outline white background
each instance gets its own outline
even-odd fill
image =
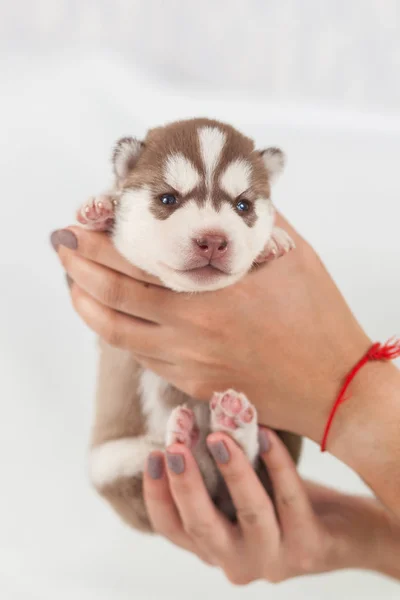
[[[296,580],[274,587],[262,582],[238,590],[226,582],[223,576],[165,542],[128,531],[90,488],[86,478],[86,448],[91,418],[95,368],[95,339],[72,312],[62,273],[47,238],[52,229],[71,223],[76,206],[89,194],[99,191],[109,179],[109,150],[117,137],[128,134],[143,135],[147,127],[180,117],[201,115],[225,119],[256,138],[258,145],[280,144],[289,157],[287,172],[275,191],[275,203],[316,247],[371,338],[383,339],[400,332],[399,235],[400,203],[400,14],[397,0],[235,2],[112,2],[68,1],[10,2],[0,10],[0,169],[1,173],[0,300],[0,597],[5,600],[67,599],[98,600],[217,598],[398,599],[400,585],[377,575],[352,571]],[[302,474],[347,490],[365,492],[357,477],[332,457],[320,455],[315,445],[308,443],[301,466]]]

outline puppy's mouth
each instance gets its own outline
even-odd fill
[[[187,276],[194,281],[210,281],[218,278],[225,277],[233,275],[234,274],[229,271],[216,266],[211,263],[204,264],[199,266],[190,267],[185,269],[181,269],[173,268],[166,264],[162,263],[164,267],[166,267],[171,271],[178,274],[183,276]]]
[[[230,275],[230,273],[209,263],[209,264],[203,266],[191,268],[185,270],[177,271],[180,273],[185,274],[194,279],[199,280],[207,279],[208,280]]]

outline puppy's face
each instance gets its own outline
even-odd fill
[[[121,193],[117,210],[113,238],[116,247],[127,260],[146,271],[160,278],[165,285],[177,291],[200,291],[217,289],[231,284],[238,280],[249,270],[269,239],[273,226],[273,210],[270,198],[270,182],[283,166],[283,155],[280,150],[270,149],[263,152],[255,151],[253,142],[228,125],[204,119],[176,122],[150,131],[143,143],[129,137],[118,141],[113,157],[117,183]]]

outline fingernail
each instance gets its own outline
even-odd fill
[[[65,229],[57,230],[52,233],[50,238],[53,248],[57,251],[59,246],[62,245],[68,248],[72,249],[76,249],[78,245],[77,238],[74,233]]]
[[[72,282],[73,284],[73,279],[70,277],[68,273],[66,273],[65,276],[68,287],[71,288]]]
[[[268,452],[270,448],[270,443],[268,435],[267,430],[263,429],[259,429],[258,437],[259,443],[259,450],[260,454],[262,454]]]
[[[161,479],[164,469],[164,464],[163,457],[158,454],[151,454],[148,459],[147,467],[147,471],[151,479],[156,480]]]
[[[178,475],[183,473],[185,469],[185,461],[183,456],[179,454],[175,454],[167,452],[166,456],[167,460],[167,463],[169,470]]]
[[[230,454],[224,442],[219,440],[218,442],[210,443],[209,442],[208,447],[213,457],[217,463],[223,464],[227,464],[230,459]]]
[[[56,252],[58,249],[59,244],[58,239],[58,230],[54,231],[53,231],[50,237],[50,241],[53,248]]]

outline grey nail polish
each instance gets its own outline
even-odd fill
[[[64,229],[63,230],[59,230],[57,233],[57,237],[58,245],[62,245],[73,250],[77,248],[78,244],[78,242],[77,238],[74,233],[68,230]]]
[[[59,244],[58,239],[58,235],[59,231],[57,230],[55,231],[53,231],[50,237],[50,241],[53,248],[56,252],[58,249]]]
[[[154,454],[156,455],[150,455],[148,459],[147,468],[148,473],[152,480],[156,480],[161,479],[164,470],[164,466],[163,457],[160,455]]]
[[[78,245],[77,239],[74,233],[68,230],[57,230],[52,233],[50,237],[50,241],[55,251],[58,251],[59,246],[62,245],[71,249],[76,249]]]
[[[222,464],[227,464],[230,459],[230,454],[226,446],[223,441],[219,441],[214,443],[210,443],[208,446],[211,453],[216,462]]]
[[[166,456],[167,460],[167,463],[169,470],[178,475],[183,473],[185,469],[185,461],[183,456],[179,454],[175,454],[169,453],[167,452]]]
[[[259,450],[260,454],[262,454],[268,452],[270,448],[270,442],[268,436],[267,431],[263,429],[260,429],[258,434],[259,446]]]
[[[73,284],[73,279],[67,274],[69,273],[66,273],[65,276],[68,287],[71,288],[72,282]]]

